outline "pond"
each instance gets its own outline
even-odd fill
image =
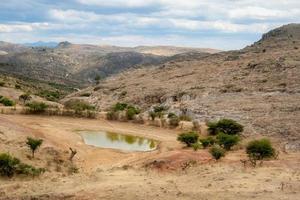
[[[157,141],[150,139],[131,135],[121,134],[116,133],[112,132],[98,131],[80,131],[79,133],[83,139],[86,144],[98,147],[104,148],[108,148],[117,149],[125,151],[151,151],[156,149],[157,147]]]

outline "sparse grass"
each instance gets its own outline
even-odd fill
[[[93,106],[86,102],[81,100],[76,99],[72,99],[68,101],[63,105],[68,109],[74,110],[78,112],[79,112],[87,110],[87,111],[91,111],[95,110],[95,106]]]
[[[48,105],[42,102],[32,101],[34,102],[27,103],[26,106],[27,107],[29,108],[29,112],[35,114],[39,114],[45,112],[48,107]]]

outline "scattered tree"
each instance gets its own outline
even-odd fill
[[[250,160],[250,161],[254,162],[257,160],[262,160],[267,158],[271,158],[275,156],[276,155],[275,150],[272,146],[270,141],[267,139],[263,139],[259,140],[254,140],[248,143],[247,147],[246,148],[246,153],[247,153]]]
[[[223,133],[219,133],[217,136],[217,140],[219,145],[223,147],[224,149],[229,150],[230,150],[232,146],[236,145],[239,141],[239,136],[235,135],[230,135]]]
[[[26,143],[31,150],[32,152],[32,158],[34,158],[35,151],[40,147],[43,142],[43,140],[41,139],[36,139],[29,137],[28,136],[27,141]]]
[[[177,139],[179,141],[186,144],[188,146],[186,147],[191,147],[191,145],[197,142],[198,142],[199,135],[197,133],[193,132],[186,132],[188,133],[183,133],[178,136]]]
[[[209,133],[212,135],[216,135],[221,132],[230,135],[235,135],[241,133],[243,130],[243,126],[235,121],[231,119],[222,119],[217,122],[211,122],[207,123]]]
[[[30,94],[26,93],[24,94],[23,94],[19,96],[19,100],[23,102],[24,105],[26,102],[31,100],[32,98]]]
[[[206,148],[209,146],[210,146],[214,145],[215,141],[215,139],[213,137],[209,136],[210,137],[200,139],[200,141],[203,147]]]

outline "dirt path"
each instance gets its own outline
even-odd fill
[[[86,200],[95,199],[103,200],[160,199],[181,199],[186,200],[193,199],[197,200],[214,199],[234,199],[289,200],[300,199],[300,153],[280,154],[279,160],[265,162],[263,166],[257,168],[243,167],[239,160],[245,155],[243,150],[233,151],[218,163],[213,162],[206,150],[194,151],[185,149],[176,141],[177,131],[141,125],[126,123],[110,122],[103,120],[94,120],[60,117],[27,116],[23,115],[0,115],[0,152],[9,152],[23,161],[36,166],[47,167],[49,170],[39,178],[14,178],[10,180],[0,179],[0,199],[66,199]],[[151,152],[127,153],[109,149],[103,149],[85,145],[75,130],[102,130],[137,135],[155,139],[161,141],[159,150]],[[41,137],[45,141],[33,160],[28,157],[30,153],[24,142],[27,136]],[[69,147],[77,148],[78,154],[73,162],[79,167],[79,173],[71,175],[66,172],[64,166],[69,155],[68,151]],[[170,170],[152,170],[141,167],[144,162],[158,160],[169,161]],[[183,170],[180,166],[176,171],[171,169],[186,160],[196,160],[198,163]]]

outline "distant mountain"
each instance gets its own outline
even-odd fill
[[[59,44],[56,42],[49,42],[39,41],[37,42],[29,43],[25,43],[22,45],[29,47],[44,47],[53,48],[57,46]]]
[[[30,77],[36,79],[80,86],[93,82],[94,78],[99,75],[103,78],[131,68],[141,67],[160,64],[168,60],[173,59],[172,56],[185,53],[192,52],[199,54],[207,51],[207,49],[188,48],[164,46],[146,47],[128,47],[106,46],[83,44],[73,44],[67,41],[56,43],[54,48],[43,47],[43,45],[48,45],[51,43],[38,42],[32,45],[37,47],[30,47],[22,45],[2,42],[0,45],[0,71],[17,75],[22,75],[26,77]]]

